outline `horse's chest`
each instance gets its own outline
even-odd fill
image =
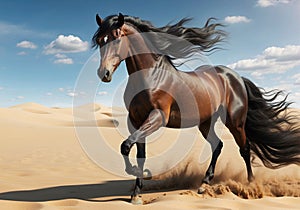
[[[138,128],[139,127],[144,123],[150,113],[153,109],[154,108],[152,104],[150,103],[150,99],[148,91],[144,90],[136,94],[132,97],[126,96],[126,93],[124,96],[124,101],[129,113],[129,117],[133,125]]]
[[[166,127],[175,128],[180,128],[182,127],[181,122],[181,115],[179,110],[175,109],[173,110],[171,109],[169,118],[168,123],[166,126]]]

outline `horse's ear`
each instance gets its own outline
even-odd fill
[[[123,26],[124,22],[124,16],[120,13],[119,12],[118,21],[118,26],[121,27]]]
[[[96,21],[99,27],[102,25],[102,20],[98,14],[96,16]]]

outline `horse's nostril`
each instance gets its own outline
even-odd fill
[[[110,74],[110,73],[107,69],[105,72],[105,77],[108,78]]]

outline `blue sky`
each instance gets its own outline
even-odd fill
[[[14,0],[0,2],[0,108],[28,102],[34,102],[49,106],[71,106],[73,98],[85,92],[74,92],[76,81],[83,66],[96,51],[90,48],[90,40],[97,28],[95,21],[95,14],[99,13],[103,17],[121,12],[127,15],[137,16],[150,21],[157,26],[162,26],[172,21],[177,21],[184,17],[194,17],[190,25],[201,27],[209,17],[216,17],[221,22],[227,24],[226,30],[229,34],[228,40],[223,46],[226,50],[218,51],[209,57],[212,64],[220,64],[227,65],[235,70],[240,74],[249,78],[259,85],[268,89],[278,88],[286,90],[290,95],[290,99],[297,102],[294,106],[300,107],[300,27],[298,23],[300,16],[300,1],[296,0],[205,0],[141,1],[133,0],[123,1],[111,0],[107,1],[95,0],[84,1],[78,0],[28,1]],[[110,84],[102,84],[96,77],[97,64],[93,70],[95,76],[94,81],[99,85],[96,95],[96,101],[110,106],[116,88],[126,77],[124,65],[118,70]]]

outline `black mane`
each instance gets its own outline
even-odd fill
[[[194,54],[200,52],[209,53],[215,50],[220,49],[219,44],[221,42],[226,38],[226,32],[218,28],[224,26],[219,23],[214,23],[216,19],[212,18],[208,19],[206,23],[203,28],[192,27],[188,27],[184,26],[192,19],[188,18],[185,18],[174,24],[169,24],[165,26],[161,27],[157,27],[153,26],[151,22],[143,20],[137,17],[128,16],[124,16],[125,23],[129,24],[133,26],[142,33],[147,32],[147,37],[149,37],[147,43],[154,47],[155,51],[163,55],[167,55],[171,60],[173,59],[188,58]],[[92,46],[97,48],[97,39],[108,31],[117,27],[118,19],[118,15],[112,15],[105,18],[102,23],[101,27],[96,31],[92,39]],[[185,43],[187,42],[191,43],[188,48],[186,44],[183,45],[180,40]],[[174,39],[177,42],[174,45]],[[177,38],[175,39],[169,38],[171,37]]]

